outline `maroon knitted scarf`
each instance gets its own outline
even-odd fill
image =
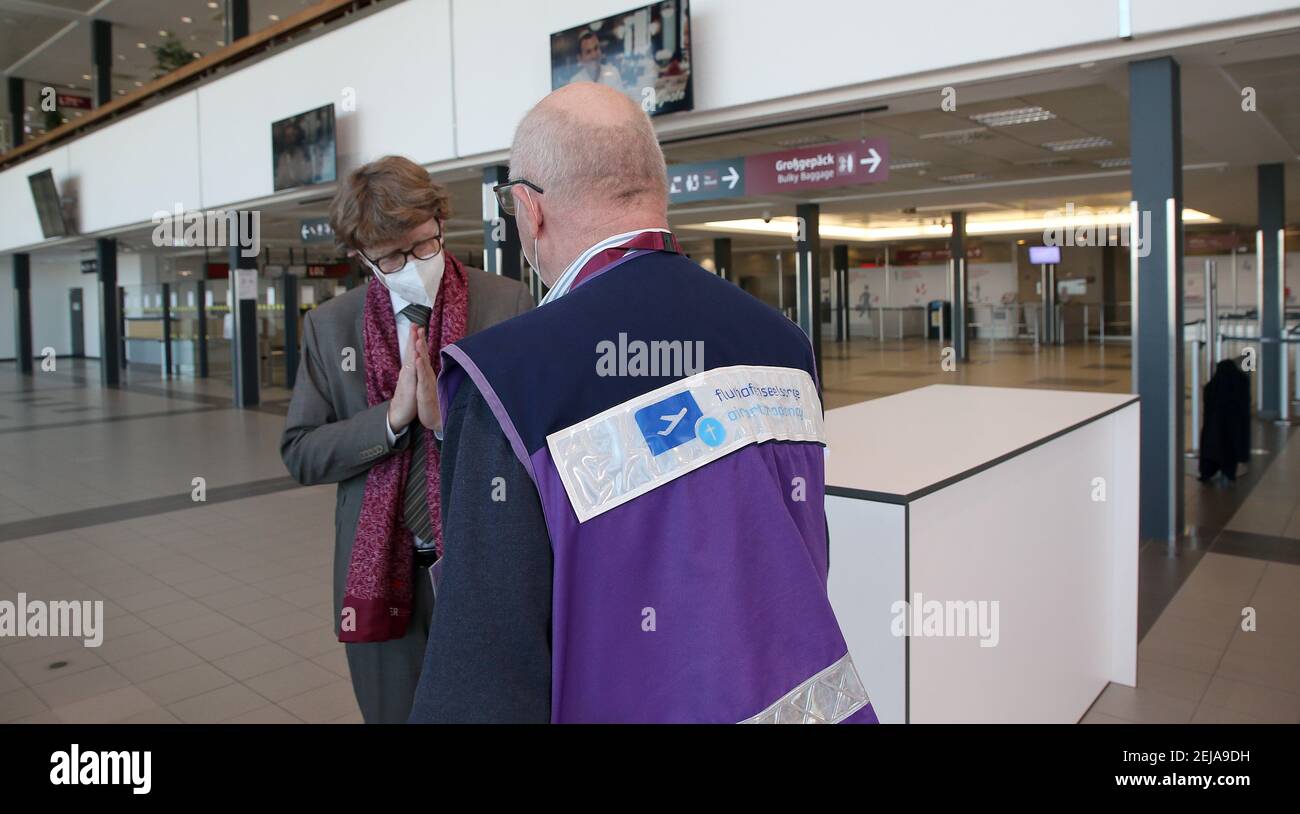
[[[403,497],[412,456],[409,448],[378,461],[368,472],[346,583],[338,637],[340,642],[379,642],[403,637],[412,614],[413,534],[405,527]],[[367,402],[372,407],[392,399],[401,365],[395,318],[388,290],[380,282],[369,283],[364,308],[363,343]],[[448,251],[443,275],[428,327],[428,337],[438,342],[429,355],[435,374],[441,371],[440,349],[465,337],[468,317],[468,288],[465,270]],[[428,504],[438,554],[443,553],[440,515],[440,454],[431,432],[416,420],[410,426],[409,432],[426,432]]]

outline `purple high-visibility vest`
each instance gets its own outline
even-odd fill
[[[638,250],[611,264],[553,302],[444,348],[440,395],[445,413],[464,377],[474,380],[537,489],[553,549],[552,722],[876,722],[876,717],[840,631],[826,591],[828,552],[824,506],[824,428],[813,357],[807,337],[781,314],[677,253]]]

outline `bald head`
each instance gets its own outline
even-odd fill
[[[539,102],[522,120],[515,133],[510,162],[511,177],[529,179],[543,188],[548,202],[565,209],[584,210],[609,206],[647,208],[665,216],[667,205],[667,183],[664,159],[652,126],[644,111],[625,95],[609,87],[591,82],[578,82],[556,90]]]

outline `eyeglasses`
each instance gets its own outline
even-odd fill
[[[534,183],[524,179],[517,179],[493,186],[499,208],[505,214],[512,217],[516,216],[516,207],[514,197],[509,188],[517,185],[524,185],[540,194],[544,194],[544,190]]]
[[[437,255],[442,249],[443,233],[440,228],[439,234],[435,236],[419,242],[405,251],[399,250],[388,254],[376,260],[372,259],[362,251],[357,251],[372,267],[385,274],[391,274],[399,271],[406,266],[408,257],[412,256],[420,260],[428,260]]]

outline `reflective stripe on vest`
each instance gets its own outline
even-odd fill
[[[811,376],[802,369],[764,366],[727,366],[705,371],[641,395],[548,436],[546,441],[570,502],[580,524],[743,447],[770,440],[825,443],[821,403]]]
[[[822,724],[838,724],[870,703],[868,695],[857,673],[850,655],[846,653],[843,657],[797,686],[760,713],[739,723],[779,724],[794,723]]]

